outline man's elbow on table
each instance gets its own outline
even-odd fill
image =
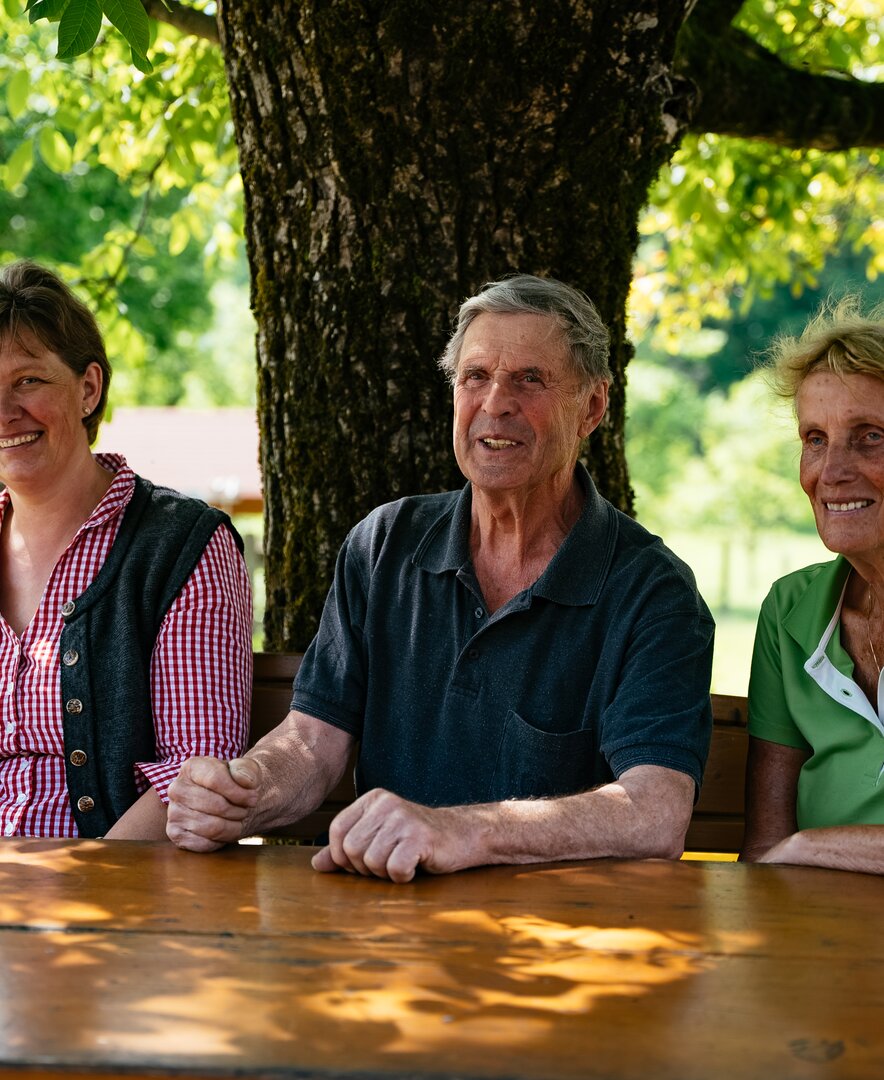
[[[618,780],[600,790],[610,802],[611,830],[608,854],[614,857],[679,860],[684,851],[685,837],[690,823],[696,787],[694,780],[688,774],[661,766],[645,765],[626,770]]]

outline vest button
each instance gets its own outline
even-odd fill
[[[74,602],[69,600],[64,603],[61,608],[61,612],[63,616],[68,616],[73,614],[75,610],[76,606]]]
[[[85,764],[87,760],[87,755],[83,750],[77,749],[70,754],[69,760],[73,766],[81,766]]]
[[[79,653],[75,650],[68,650],[63,654],[62,661],[64,665],[69,667],[75,665],[79,659]]]
[[[95,808],[95,802],[90,796],[83,796],[78,799],[77,804],[78,809],[82,812],[85,813],[89,812]]]
[[[67,712],[71,714],[80,714],[83,710],[83,705],[81,699],[73,698],[67,701],[65,707]]]

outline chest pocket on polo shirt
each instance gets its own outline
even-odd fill
[[[501,735],[489,799],[494,800],[565,795],[585,790],[604,779],[596,774],[595,733],[585,729],[564,733],[554,733],[536,728],[510,709]]]

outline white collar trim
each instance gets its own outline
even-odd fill
[[[829,697],[867,720],[884,736],[884,723],[881,718],[882,706],[882,679],[884,672],[879,674],[877,712],[873,708],[865,694],[855,681],[837,670],[826,654],[826,650],[840,619],[847,585],[845,581],[836,609],[816,648],[804,665],[804,670]]]

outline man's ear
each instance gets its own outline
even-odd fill
[[[578,431],[581,439],[585,438],[599,426],[606,412],[608,401],[608,381],[600,380],[593,389],[587,393],[584,412]]]

